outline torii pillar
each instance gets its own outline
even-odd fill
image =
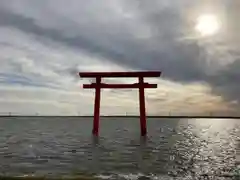
[[[140,125],[141,135],[144,136],[147,134],[146,118],[145,101],[144,89],[147,88],[157,88],[157,84],[153,84],[145,83],[144,81],[144,77],[160,77],[161,73],[162,72],[156,71],[144,71],[142,72],[85,72],[79,73],[80,77],[85,78],[96,78],[96,83],[89,84],[85,84],[84,83],[83,88],[90,89],[95,89],[95,96],[94,113],[94,117],[92,133],[97,136],[98,136],[99,132],[99,128],[100,110],[101,89],[110,89],[137,88],[139,89],[139,99],[140,121]],[[128,77],[132,78],[134,77],[138,78],[139,83],[129,84],[109,84],[101,83],[101,79],[104,78],[113,78],[111,77],[118,78],[123,78]]]

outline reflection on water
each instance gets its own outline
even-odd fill
[[[10,119],[0,119],[0,129],[1,133],[0,142],[0,172],[2,175],[15,176],[23,175],[46,176],[74,176],[83,175],[93,177],[116,179],[136,179],[140,178],[157,179],[190,179],[204,177],[215,179],[221,179],[231,178],[238,165],[237,151],[239,144],[239,124],[237,120],[225,119],[227,120],[217,119],[212,120],[202,119],[189,120],[169,119],[148,119],[148,137],[143,138],[139,136],[139,123],[138,119],[131,118],[101,119],[101,125],[100,138],[91,136],[92,119],[70,118],[58,118],[46,119],[38,117],[33,119],[26,118]]]

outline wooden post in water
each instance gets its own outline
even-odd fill
[[[97,78],[96,79],[96,83],[95,94],[95,98],[94,113],[94,117],[93,126],[92,133],[97,136],[98,136],[99,132],[99,127],[100,111],[100,104],[101,88],[100,89],[101,78],[99,77]]]
[[[139,100],[140,116],[140,121],[141,135],[144,136],[145,136],[147,132],[146,123],[146,117],[145,102],[144,86],[144,82],[143,77],[139,77],[139,86],[140,84],[139,91]]]

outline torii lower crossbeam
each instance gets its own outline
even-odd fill
[[[134,88],[138,88],[139,90],[139,100],[140,106],[139,104],[140,112],[140,120],[141,136],[145,136],[147,132],[146,121],[145,100],[144,89],[147,88],[157,88],[157,84],[153,84],[145,83],[144,81],[144,77],[158,77],[162,74],[158,71],[145,71],[143,72],[85,72],[79,73],[80,77],[85,78],[96,78],[96,83],[89,84],[85,84],[84,83],[83,88],[88,89],[95,89],[95,94],[94,115],[93,128],[92,133],[97,136],[98,136],[99,132],[99,127],[100,107],[100,103],[101,89],[117,89],[130,88],[130,89]],[[104,78],[113,78],[111,77],[119,78],[132,77],[130,78],[134,77],[138,78],[138,83],[130,84],[109,84],[101,83],[101,79]]]

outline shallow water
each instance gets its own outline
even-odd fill
[[[80,175],[105,179],[197,179],[207,176],[213,179],[227,179],[227,175],[231,177],[236,174],[238,162],[237,150],[239,145],[239,131],[240,121],[231,119],[160,119],[148,118],[148,138],[141,138],[139,134],[139,120],[136,118],[102,118],[100,126],[100,138],[95,138],[91,136],[92,118],[40,117],[20,117],[16,118],[12,117],[6,118],[1,117],[0,120],[0,171],[1,175],[10,176],[32,176],[67,177],[76,177]]]

